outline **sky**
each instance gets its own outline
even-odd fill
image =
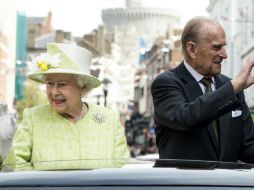
[[[27,16],[38,16],[42,17],[46,16],[49,11],[52,11],[53,15],[52,20],[53,29],[60,29],[71,32],[73,36],[82,36],[86,33],[90,32],[94,29],[98,27],[99,24],[102,24],[101,14],[101,10],[108,8],[125,8],[125,0],[15,0],[16,9],[19,11],[24,11]],[[143,5],[146,7],[165,8],[179,12],[181,16],[181,21],[183,25],[187,20],[194,16],[208,15],[206,9],[210,0],[143,0]],[[80,21],[83,19],[83,22]]]

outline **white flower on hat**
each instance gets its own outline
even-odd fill
[[[37,65],[37,69],[41,71],[46,71],[51,68],[54,68],[59,67],[60,59],[60,55],[59,53],[55,54],[42,53],[43,54],[41,54],[35,58],[35,64]]]

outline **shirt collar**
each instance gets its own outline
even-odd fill
[[[201,82],[199,81],[204,78],[204,76],[200,74],[194,69],[184,60],[184,64],[186,68],[193,77],[194,77],[197,82]],[[212,83],[215,84],[215,80],[213,76],[212,79]]]

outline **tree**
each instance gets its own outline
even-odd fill
[[[26,81],[24,91],[24,98],[21,100],[17,100],[16,102],[17,120],[18,123],[22,120],[23,116],[23,111],[25,108],[29,108],[37,105],[47,103],[47,99],[45,93],[36,82]]]

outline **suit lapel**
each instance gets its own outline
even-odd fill
[[[195,79],[189,72],[186,68],[182,62],[176,69],[176,72],[178,76],[179,76],[181,80],[185,85],[185,87],[187,90],[187,91],[183,93],[185,93],[187,94],[186,98],[191,98],[187,101],[192,101],[197,97],[202,95],[203,94],[202,90],[199,85]],[[193,89],[197,89],[198,90],[193,90]]]
[[[229,128],[231,125],[230,126],[231,118],[231,112],[228,113],[224,115],[219,118],[220,137],[220,157],[223,158],[226,148],[228,135]]]
[[[178,75],[181,79],[184,84],[185,82],[185,88],[188,90],[184,93],[188,94],[187,97],[191,101],[195,100],[198,97],[202,95],[203,95],[202,89],[200,87],[198,83],[195,79],[189,72],[186,68],[182,62],[176,69],[177,76]],[[212,124],[209,124],[205,129],[207,132],[211,142],[212,142],[213,145],[216,153],[219,158],[219,152],[220,148],[217,141]],[[224,84],[219,77],[215,76],[215,82],[216,88],[218,88]],[[226,132],[226,128],[225,130],[223,129],[224,130],[220,133],[220,139],[224,139],[223,140],[221,143],[225,144],[225,139],[223,138],[221,138],[221,135]],[[219,126],[224,126],[226,121],[223,119],[221,124],[221,119],[219,119]],[[192,90],[195,89],[197,90]]]
[[[214,147],[216,151],[216,153],[218,157],[219,158],[221,146],[221,132],[220,128],[221,124],[221,120],[222,119],[218,118],[218,122],[219,124],[218,128],[219,132],[219,144],[218,141],[216,138],[214,130],[212,123],[208,125],[206,129]],[[213,77],[215,78],[215,87],[216,89],[220,87],[224,84],[220,79],[218,76]]]
[[[217,156],[223,157],[223,155],[225,151],[227,139],[227,136],[230,124],[231,114],[230,112],[218,118],[219,128],[219,144],[218,144],[214,131],[212,124],[211,124],[206,128],[210,138],[216,150]],[[216,89],[220,88],[221,86],[225,84],[225,81],[222,81],[220,77],[220,75],[214,77],[215,79],[215,83]]]
[[[211,141],[214,147],[217,157],[219,158],[219,145],[217,140],[215,134],[212,124],[213,123],[209,124],[206,128],[206,130]]]
[[[222,158],[224,154],[226,147],[228,135],[227,136],[230,127],[231,117],[231,112],[228,113],[223,115],[224,116],[219,117],[219,124],[220,146],[220,157]],[[220,88],[223,84],[224,85],[226,81],[222,81],[219,76],[221,75],[215,77],[216,88]]]

